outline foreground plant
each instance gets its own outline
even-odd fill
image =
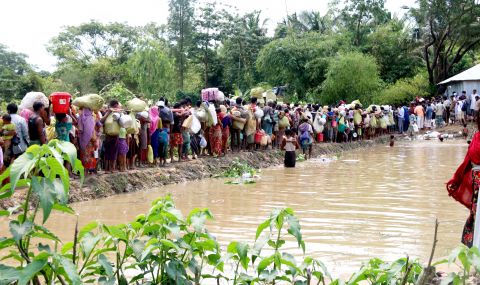
[[[0,237],[0,250],[8,253],[1,260],[15,260],[20,265],[16,267],[0,265],[0,284],[8,284],[12,281],[22,285],[31,282],[38,285],[43,278],[43,283],[50,284],[55,280],[63,284],[69,283],[80,284],[80,280],[77,275],[74,263],[71,258],[51,248],[52,243],[56,249],[61,242],[58,237],[42,225],[48,220],[52,210],[73,214],[73,210],[67,205],[70,182],[69,174],[64,165],[67,163],[71,165],[73,172],[79,174],[83,180],[84,171],[81,163],[77,158],[76,147],[70,143],[54,140],[45,145],[34,145],[28,148],[26,152],[18,158],[14,162],[0,177],[3,186],[0,190],[0,199],[10,198],[18,188],[26,188],[25,200],[22,205],[8,211],[0,211],[0,215],[9,216],[12,212],[20,210],[20,214],[14,219],[9,222],[10,237]],[[42,215],[41,224],[37,223],[40,211]],[[38,241],[37,245],[33,246],[33,240]]]

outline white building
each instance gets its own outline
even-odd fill
[[[477,93],[480,93],[480,64],[478,64],[473,67],[462,72],[446,80],[439,83],[438,85],[444,85],[447,87],[445,93],[446,96],[451,96],[455,91],[459,96],[462,91],[466,91],[469,96],[475,88],[477,91]]]

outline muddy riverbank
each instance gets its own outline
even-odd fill
[[[276,150],[269,150],[265,151],[232,153],[224,157],[215,158],[211,157],[202,157],[198,159],[185,162],[170,164],[162,168],[157,167],[143,168],[127,172],[110,174],[102,174],[87,177],[81,187],[78,180],[72,180],[71,185],[69,201],[71,203],[108,197],[118,194],[146,190],[166,185],[198,180],[214,177],[220,174],[231,165],[232,162],[237,159],[243,162],[247,162],[251,166],[257,168],[266,168],[278,165],[283,163],[283,152]],[[339,144],[323,143],[314,145],[313,156],[331,155],[360,148],[368,148],[379,144],[383,144],[387,143],[388,138],[384,137],[373,140],[343,144]],[[23,191],[18,191],[9,199],[0,200],[0,209],[7,209],[20,203],[24,195]]]

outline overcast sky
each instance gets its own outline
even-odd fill
[[[168,15],[168,0],[42,0],[7,0],[1,2],[0,19],[0,43],[8,46],[12,51],[25,53],[29,56],[28,61],[38,67],[38,69],[53,70],[55,65],[56,59],[46,51],[45,47],[49,40],[58,34],[63,26],[80,24],[93,19],[103,22],[126,22],[131,25],[143,25],[149,22],[166,23]],[[268,26],[272,29],[288,13],[298,12],[304,10],[316,10],[325,13],[329,0],[219,0],[218,2],[236,6],[241,13],[257,10],[262,10],[262,15],[270,20]],[[414,5],[415,0],[386,0],[386,7],[394,13],[401,14],[405,11],[400,7]]]

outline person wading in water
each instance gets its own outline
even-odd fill
[[[462,243],[469,247],[475,246],[480,247],[480,225],[475,225],[475,220],[480,218],[477,212],[478,195],[480,187],[480,132],[477,131],[474,136],[473,136],[463,163],[459,166],[452,179],[447,182],[447,190],[453,198],[468,208],[470,212],[470,214],[465,224],[462,236]],[[480,121],[477,113],[477,126],[480,131]]]

